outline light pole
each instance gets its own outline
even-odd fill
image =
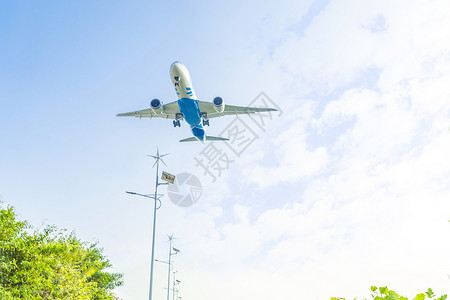
[[[156,213],[157,209],[159,209],[161,205],[161,201],[159,199],[163,194],[157,195],[157,191],[159,185],[169,184],[167,183],[159,183],[158,179],[159,175],[159,161],[163,162],[165,166],[166,164],[161,158],[169,154],[159,155],[159,151],[158,147],[156,156],[148,155],[156,160],[153,166],[157,165],[156,174],[155,195],[141,194],[127,191],[126,193],[154,199],[154,203],[153,226],[152,245],[151,262],[150,279],[149,296],[149,300],[152,300],[152,293],[153,271],[154,255],[155,241],[155,235],[156,217]],[[157,206],[157,202],[159,202],[159,206]]]
[[[170,280],[171,262],[171,256],[174,255],[178,254],[180,251],[172,246],[172,242],[174,238],[172,233],[171,237],[170,235],[169,238],[169,258],[168,262],[169,264],[168,275],[167,300],[169,300],[170,284]],[[172,254],[172,248],[174,252]]]
[[[174,271],[173,274],[173,300],[175,300],[175,293],[176,291],[178,296],[178,290],[179,289],[175,290],[175,285],[181,284],[180,283],[181,281],[175,279],[175,274],[179,271]]]

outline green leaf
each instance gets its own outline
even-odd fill
[[[383,295],[387,294],[389,290],[388,289],[387,287],[379,287],[380,294]]]
[[[371,286],[371,290],[372,292],[376,292],[377,288],[376,286]]]
[[[426,293],[428,298],[431,298],[435,296],[435,295],[431,288],[430,287]]]
[[[425,300],[425,296],[426,298],[425,294],[421,293],[422,294],[417,294],[415,298],[412,300]]]

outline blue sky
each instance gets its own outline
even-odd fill
[[[157,146],[167,157],[164,169],[174,174],[189,172],[198,176],[204,186],[201,200],[192,207],[176,207],[166,196],[158,213],[156,258],[167,259],[167,234],[178,236],[174,245],[182,251],[175,260],[183,299],[281,299],[326,299],[332,296],[367,297],[370,285],[387,285],[408,296],[431,287],[439,293],[448,292],[450,268],[449,215],[450,88],[450,58],[449,5],[447,1],[307,1],[261,2],[252,1],[160,3],[146,1],[4,2],[0,11],[0,142],[0,193],[3,203],[14,205],[20,217],[39,227],[42,222],[73,230],[84,240],[99,240],[116,271],[125,273],[125,286],[115,292],[125,300],[147,298],[151,232],[152,202],[125,194],[125,190],[153,193],[155,171],[147,154],[155,154]],[[194,160],[206,146],[199,143],[179,144],[177,140],[191,136],[188,127],[174,128],[169,120],[117,118],[115,114],[146,108],[155,97],[166,103],[177,99],[169,78],[169,64],[178,59],[189,68],[198,99],[209,101],[220,95],[228,104],[247,105],[263,91],[281,110],[260,130],[249,116],[238,119],[256,131],[258,138],[238,157],[222,144],[216,144],[234,160],[215,182],[203,173]],[[165,296],[166,265],[155,265],[154,298]],[[212,119],[207,133],[218,136],[235,118]]]

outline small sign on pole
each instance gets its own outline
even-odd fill
[[[175,175],[170,174],[164,171],[162,173],[161,179],[170,183],[173,184],[175,179]]]

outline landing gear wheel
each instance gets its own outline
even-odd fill
[[[203,122],[203,126],[209,126],[209,119],[207,119],[205,120],[204,118]]]
[[[173,120],[173,123],[174,127],[178,127],[176,126],[181,127],[181,125],[180,120]]]

